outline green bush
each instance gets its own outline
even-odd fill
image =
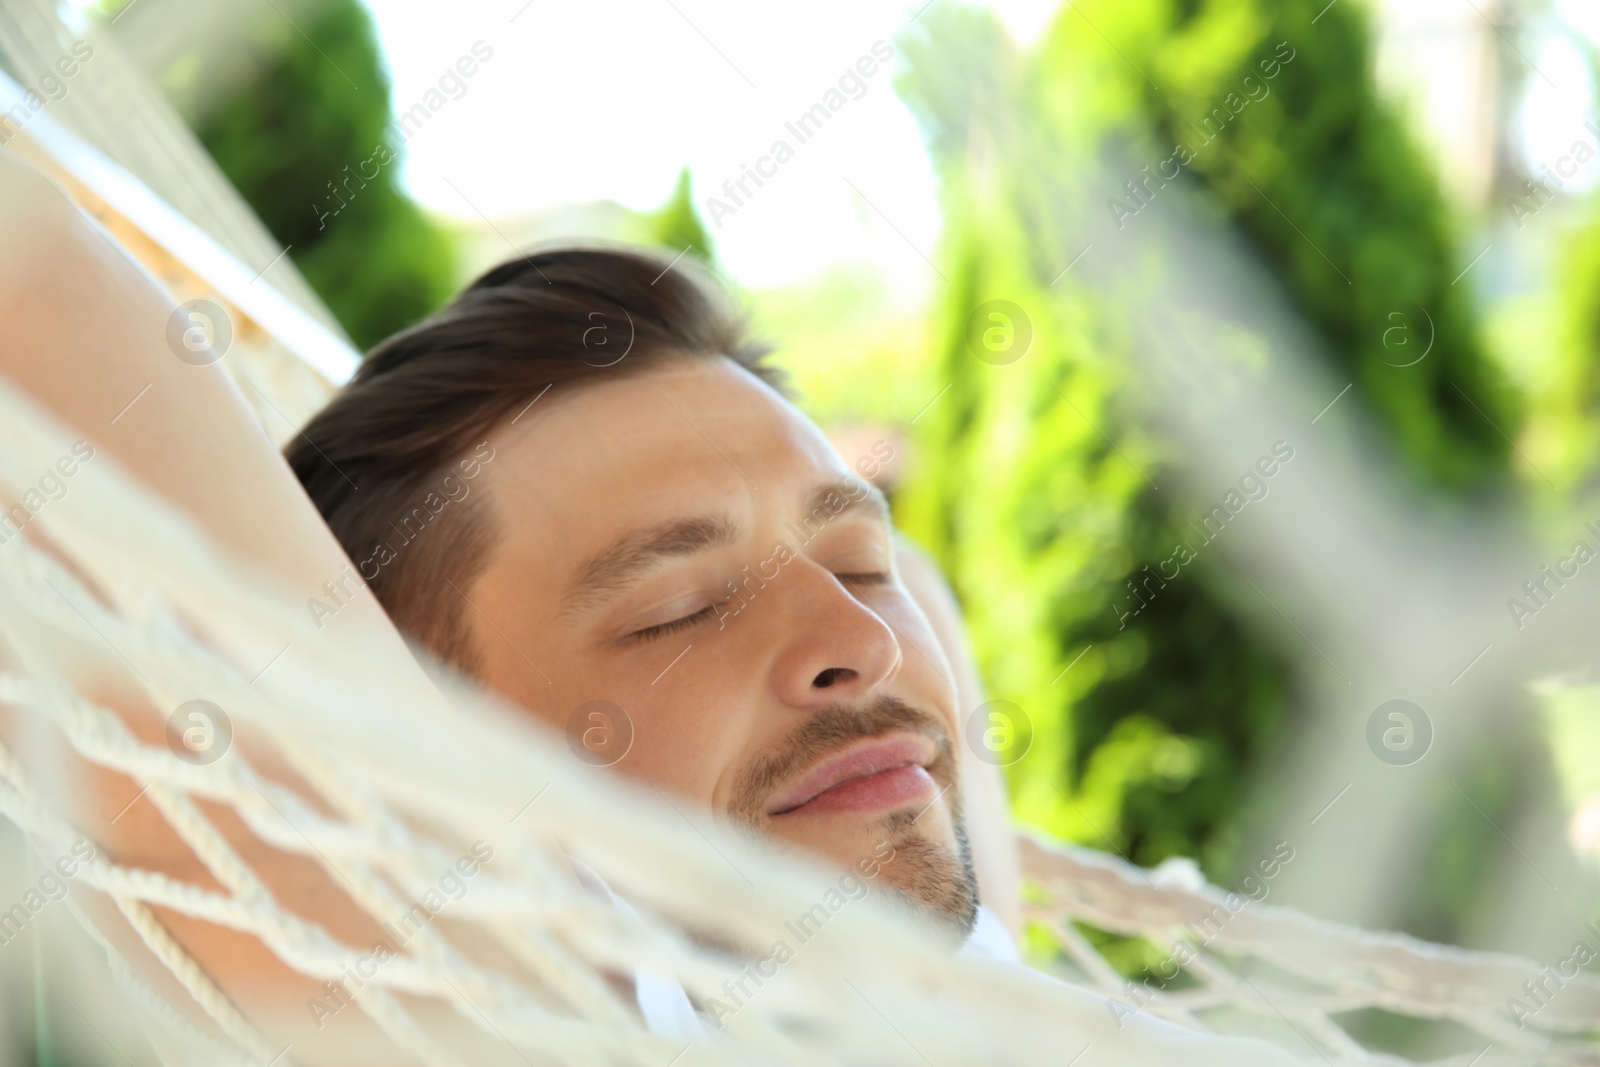
[[[1255,625],[1256,594],[1200,546],[1190,521],[1209,504],[1175,490],[1166,463],[1177,458],[1141,417],[1126,325],[1081,273],[1057,276],[1083,243],[1063,205],[1091,190],[1106,203],[1104,159],[1156,165],[1186,141],[1194,156],[1176,180],[1243,237],[1323,343],[1321,353],[1387,442],[1400,471],[1444,508],[1465,496],[1504,492],[1512,482],[1506,460],[1519,422],[1512,393],[1483,354],[1467,286],[1451,284],[1477,250],[1459,248],[1436,179],[1373,88],[1366,16],[1354,5],[1309,6],[1290,0],[1127,1],[1063,8],[1044,42],[1019,56],[986,13],[959,7],[930,8],[901,46],[910,63],[899,87],[918,116],[941,176],[946,225],[942,262],[950,283],[936,312],[937,362],[952,391],[917,426],[921,461],[896,502],[900,522],[943,561],[961,596],[991,691],[1026,710],[1033,728],[1030,754],[1010,770],[1021,817],[1064,836],[1150,864],[1175,854],[1198,856],[1211,877],[1225,882],[1247,857],[1236,855],[1252,779],[1280,744],[1296,702],[1299,637]],[[994,298],[1017,303],[1033,321],[1033,347],[1014,365],[987,366],[969,348],[972,310]],[[1414,320],[1419,308],[1433,320],[1433,351],[1418,365],[1384,341],[1397,309]],[[1126,627],[1119,613],[1179,543],[1200,550]],[[1267,94],[1235,111],[1228,98],[1281,47],[1288,42]],[[1195,130],[1216,105],[1226,109],[1203,147]],[[1240,367],[1272,357],[1241,336]]]
[[[216,108],[197,131],[204,145],[276,239],[286,245],[295,264],[361,349],[412,323],[442,304],[452,293],[454,252],[450,241],[398,188],[402,146],[391,125],[390,88],[369,13],[357,0],[334,0],[287,40],[287,47],[249,85]]]

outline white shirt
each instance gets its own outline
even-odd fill
[[[1122,1045],[1132,1056],[1117,1056],[1116,1063],[1158,1063],[1181,1062],[1198,1067],[1286,1067],[1302,1062],[1258,1040],[1218,1037],[1194,1032],[1141,1012],[1128,1021],[1128,1034],[1117,1034],[1112,1044]],[[632,975],[637,1005],[650,1032],[691,1042],[710,1034],[704,1017],[695,1010],[682,985],[672,977],[640,967]],[[1093,1004],[1093,1014],[1099,1016],[1104,995],[1063,982],[1023,964],[1016,943],[998,916],[980,904],[972,932],[956,955],[968,959],[1014,967],[1079,999],[1079,1012]],[[637,916],[637,909],[613,892],[592,868],[569,856],[580,883],[625,913]],[[1087,1021],[1088,1011],[1079,1016]]]
[[[672,977],[641,969],[634,972],[635,991],[639,1009],[649,1029],[654,1033],[688,1039],[701,1032],[703,1022],[681,985]],[[988,909],[979,905],[973,931],[957,955],[1018,966],[1023,966],[1016,944],[1000,919]],[[638,914],[631,906],[600,883],[611,900],[627,913]]]

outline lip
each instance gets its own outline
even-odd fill
[[[768,805],[768,816],[775,817],[797,813],[802,809],[871,810],[910,802],[935,788],[927,769],[937,758],[937,746],[925,736],[904,731],[864,740],[821,762],[776,796]]]

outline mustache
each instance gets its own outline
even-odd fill
[[[861,705],[833,704],[814,714],[770,753],[761,757],[740,775],[733,790],[729,815],[737,822],[756,829],[764,823],[766,802],[774,790],[823,758],[855,742],[898,730],[909,730],[924,735],[935,743],[938,752],[929,773],[944,786],[955,782],[954,753],[948,731],[938,718],[890,695],[881,695]]]

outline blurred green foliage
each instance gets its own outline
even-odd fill
[[[941,268],[948,281],[925,320],[914,319],[876,279],[846,270],[755,300],[757,326],[776,339],[810,412],[823,419],[915,420],[916,462],[894,500],[899,523],[938,556],[958,589],[991,693],[1021,705],[1031,717],[1030,754],[1009,772],[1020,818],[1059,835],[1148,864],[1191,855],[1220,883],[1257,857],[1241,854],[1252,793],[1288,730],[1304,648],[1295,634],[1259,626],[1259,596],[1202,546],[1190,523],[1213,503],[1176,490],[1173,447],[1150,428],[1129,358],[1130,330],[1079,272],[1060,273],[1083,246],[1057,204],[1062,183],[1096,181],[1103,159],[1131,160],[1138,179],[1184,144],[1193,156],[1176,179],[1249,245],[1320,340],[1329,373],[1353,384],[1341,404],[1362,409],[1406,473],[1441,508],[1512,487],[1521,395],[1549,424],[1562,484],[1590,475],[1600,390],[1600,244],[1581,234],[1570,242],[1558,308],[1540,304],[1547,355],[1515,389],[1485,356],[1467,285],[1454,283],[1479,248],[1463,245],[1431,171],[1371,82],[1372,44],[1362,8],[1271,0],[1100,0],[1062,7],[1042,43],[1020,54],[987,12],[951,4],[928,8],[899,47],[909,63],[899,88],[920,119],[940,177],[945,218]],[[451,244],[397,189],[399,142],[389,121],[388,89],[368,14],[355,0],[334,0],[251,89],[222,104],[199,132],[207,146],[361,347],[415,321],[450,295]],[[1451,824],[1434,843],[1409,930],[1450,940],[1493,853],[1484,825]],[[686,169],[661,210],[631,218],[629,237],[715,261]],[[1013,300],[1032,318],[1034,345],[1020,362],[994,367],[973,357],[972,311],[989,299]],[[1494,816],[1515,802],[1507,768],[1488,762],[1462,780]],[[1154,946],[1098,936],[1130,973],[1151,960]],[[1180,543],[1200,549],[1176,578],[1145,584]],[[1112,182],[1098,196],[1139,212],[1140,199]],[[1272,358],[1241,336],[1241,366]],[[1428,359],[1406,367],[1423,337],[1433,342]],[[394,158],[368,179],[380,145]]]
[[[1162,90],[1140,80],[1143,112],[1169,140],[1199,145],[1191,169],[1286,287],[1296,307],[1324,335],[1328,362],[1354,379],[1356,391],[1397,445],[1395,452],[1423,479],[1451,489],[1503,488],[1511,442],[1520,425],[1514,395],[1487,356],[1478,332],[1471,287],[1453,283],[1481,248],[1460,246],[1462,228],[1446,209],[1437,178],[1387,102],[1379,97],[1371,76],[1373,48],[1365,10],[1350,4],[1318,13],[1285,0],[1229,4],[1212,1],[1182,16],[1165,3],[1172,24],[1140,53],[1136,38],[1129,59],[1148,68]],[[1408,332],[1426,333],[1414,311],[1424,310],[1435,342],[1427,359],[1406,367],[1421,345],[1402,346],[1403,334],[1389,329],[1404,320]],[[1198,136],[1219,106],[1231,121],[1221,124],[1213,145]],[[1249,80],[1270,91],[1253,101]]]
[[[414,322],[446,301],[453,289],[453,243],[399,190],[401,139],[391,121],[390,88],[370,14],[358,0],[335,0],[321,7],[252,83],[216,108],[196,132],[218,164],[278,241],[286,245],[297,267],[361,349]]]
[[[689,167],[681,170],[671,195],[662,207],[645,218],[646,225],[641,240],[677,252],[686,252],[709,264],[715,260],[715,249],[711,238],[698,214],[693,196],[692,179]]]
[[[1563,515],[1569,520],[1550,522],[1565,546],[1573,508],[1594,499],[1600,487],[1600,338],[1600,199],[1581,206],[1575,224],[1560,228],[1556,236],[1551,285],[1522,292],[1504,302],[1493,322],[1495,343],[1524,396],[1530,412],[1527,431],[1519,443],[1540,474],[1539,487],[1554,489],[1543,498],[1547,520]]]
[[[1065,184],[1104,181],[1103,159],[1129,160],[1136,181],[1184,144],[1190,157],[1177,178],[1238,233],[1280,281],[1286,300],[1318,331],[1331,373],[1354,382],[1347,404],[1361,405],[1408,475],[1437,502],[1502,492],[1512,483],[1507,437],[1519,427],[1513,391],[1485,356],[1467,291],[1451,283],[1478,249],[1461,249],[1436,179],[1374,89],[1366,14],[1355,5],[1309,6],[1289,0],[1127,0],[1062,8],[1045,40],[1019,55],[985,12],[952,6],[930,9],[901,47],[910,64],[899,87],[922,123],[941,178],[946,224],[942,261],[950,282],[934,318],[939,377],[954,387],[917,425],[921,464],[896,500],[899,522],[942,560],[961,596],[991,691],[1023,707],[1032,720],[1031,751],[1009,773],[1020,816],[1053,832],[1151,865],[1173,855],[1197,856],[1212,879],[1225,882],[1253,857],[1238,854],[1252,782],[1281,741],[1295,700],[1299,637],[1259,626],[1259,596],[1207,552],[1190,521],[1217,501],[1188,498],[1165,467],[1175,456],[1139,416],[1140,383],[1129,370],[1129,331],[1081,275],[1060,273],[1085,243],[1059,205]],[[978,360],[970,344],[972,311],[993,298],[1015,302],[1032,319],[1033,345],[1019,362],[999,367]],[[1136,213],[1162,196],[1160,182],[1145,184],[1143,199],[1112,182],[1090,199]],[[1386,333],[1398,312],[1414,332],[1431,320],[1434,348],[1423,363],[1402,368],[1422,342]],[[1180,543],[1198,553],[1171,581],[1150,578]],[[1241,366],[1271,357],[1243,344]]]

